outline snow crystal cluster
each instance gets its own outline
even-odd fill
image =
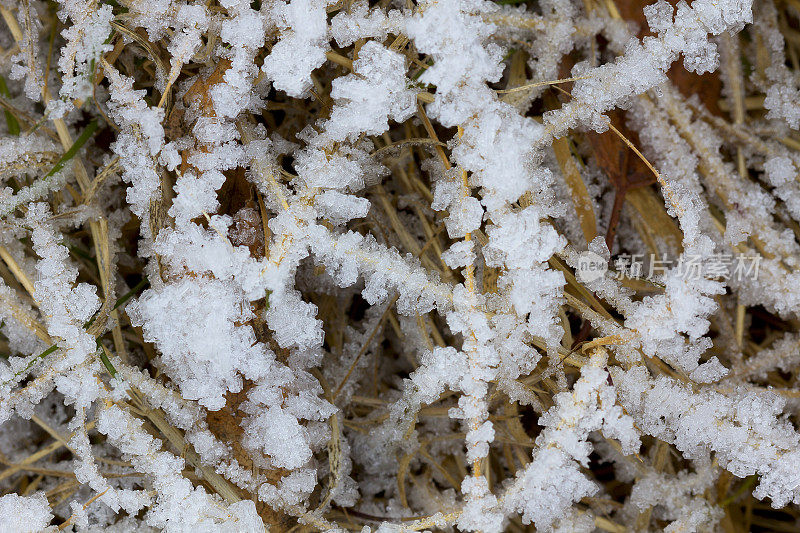
[[[800,360],[800,161],[797,5],[765,0],[658,1],[648,6],[613,0],[426,0],[385,2],[314,0],[118,0],[8,0],[0,3],[0,131],[0,531],[288,531],[298,526],[323,531],[650,531],[734,531],[732,507],[751,497],[796,516],[800,498],[797,365]],[[666,257],[681,257],[647,278],[613,268],[620,254],[665,264]],[[719,261],[746,257],[758,263],[743,276],[721,272]],[[611,266],[594,277],[580,275],[586,253]],[[720,82],[713,99],[698,89],[704,72]]]

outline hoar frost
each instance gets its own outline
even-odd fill
[[[3,3],[0,148],[0,463],[0,530],[287,531],[299,526],[324,531],[413,531],[454,528],[463,531],[719,530],[734,523],[732,509],[753,497],[793,513],[800,500],[800,434],[795,430],[800,298],[797,73],[796,7],[768,0],[700,0],[642,6],[619,2],[449,0],[383,3],[306,0],[184,2],[150,1],[27,0]],[[667,264],[656,277],[632,277],[612,267],[619,254]],[[719,269],[721,258],[758,258],[757,274],[736,277]],[[722,87],[685,95],[689,73],[709,73]],[[578,275],[586,253],[612,266],[590,280]],[[701,265],[692,275],[668,258],[680,256]]]

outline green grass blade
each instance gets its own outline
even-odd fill
[[[20,135],[21,129],[17,120],[11,112],[7,110],[4,110],[5,119],[6,121],[9,134],[16,136]],[[5,97],[10,99],[11,96],[4,77],[0,74],[0,93]]]
[[[63,168],[67,162],[74,158],[80,149],[91,137],[98,128],[98,124],[96,120],[92,120],[77,139],[73,143],[72,145],[56,163],[52,169],[48,173],[45,178],[52,176]]]

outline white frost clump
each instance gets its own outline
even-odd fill
[[[37,492],[31,496],[21,496],[12,493],[0,497],[0,530],[7,531],[13,531],[21,533],[34,533],[55,530],[55,527],[51,528],[47,527],[50,523],[52,516],[51,510],[44,492]]]
[[[669,533],[691,530],[698,530],[711,524],[717,524],[723,515],[722,510],[702,497],[703,493],[712,487],[715,477],[715,469],[705,459],[695,464],[696,472],[690,473],[684,471],[675,476],[654,472],[649,472],[638,480],[633,487],[629,503],[640,512],[658,506],[656,511],[658,518],[670,521],[669,525],[663,530]]]
[[[224,404],[224,393],[229,390],[238,392],[242,385],[238,372],[249,366],[257,367],[261,361],[266,361],[267,355],[262,345],[256,344],[254,334],[245,328],[235,327],[235,322],[246,322],[252,315],[243,313],[239,305],[227,297],[232,290],[230,286],[217,280],[210,280],[205,283],[197,283],[186,280],[147,294],[130,311],[134,324],[143,324],[146,340],[155,342],[163,354],[161,362],[173,370],[173,377],[180,386],[185,398],[198,401],[203,405],[212,409],[220,409]],[[248,371],[246,375],[256,378],[268,370],[265,364],[261,370]],[[174,317],[168,324],[158,319],[165,316]],[[195,332],[180,336],[174,335],[176,331]]]
[[[358,133],[373,135],[380,134],[388,128],[388,118],[402,123],[415,112],[416,94],[406,88],[405,59],[399,53],[388,50],[375,41],[369,41],[360,49],[358,58],[353,65],[354,74],[334,80],[331,95],[335,100],[343,100],[345,104],[336,106],[332,112],[326,130],[326,136],[335,141],[342,141],[347,137],[351,142]],[[342,131],[342,126],[348,129]]]
[[[39,276],[34,285],[34,292],[39,300],[39,306],[46,318],[47,331],[51,337],[61,340],[66,356],[54,367],[60,371],[83,363],[96,349],[95,339],[85,331],[84,325],[100,307],[100,301],[97,295],[95,286],[85,283],[78,283],[73,287],[78,275],[78,269],[68,262],[69,252],[65,245],[59,243],[59,236],[51,226],[42,220],[50,214],[45,204],[31,204],[29,208],[28,219],[33,227],[32,240],[34,249],[41,259],[35,265]]]
[[[102,55],[113,48],[106,42],[111,34],[112,6],[105,4],[99,5],[93,0],[72,0],[64,2],[59,10],[59,18],[65,22],[68,16],[72,23],[63,30],[62,35],[68,43],[59,59],[59,68],[64,75],[60,92],[61,99],[85,99],[91,97],[94,68]]]
[[[784,38],[779,29],[778,14],[773,2],[767,2],[756,11],[756,24],[762,33],[766,49],[769,56],[770,64],[764,72],[766,79],[760,79],[754,75],[754,81],[765,88],[766,94],[764,105],[765,109],[769,110],[768,117],[785,120],[792,128],[797,128],[800,124],[800,111],[794,103],[800,94],[796,77],[785,66]]]
[[[269,13],[272,24],[278,28],[281,33],[280,41],[274,45],[262,68],[263,72],[272,80],[276,88],[284,91],[291,96],[301,96],[311,87],[311,72],[325,61],[325,53],[329,47],[327,43],[328,29],[326,18],[326,8],[330,2],[326,0],[297,0],[289,2],[280,0],[270,4]]]
[[[643,367],[636,367],[627,372],[615,372],[614,377],[622,404],[641,430],[662,440],[675,444],[676,448],[692,459],[709,450],[714,451],[721,466],[740,478],[757,474],[761,477],[754,493],[759,498],[769,497],[776,508],[782,507],[791,501],[800,502],[800,449],[800,437],[790,423],[777,417],[784,407],[786,401],[772,393],[755,394],[742,391],[726,395],[710,391],[697,393],[667,377],[649,378]]]
[[[504,506],[507,512],[519,511],[525,523],[533,522],[538,529],[549,530],[554,522],[562,517],[573,502],[596,493],[598,488],[580,472],[579,466],[587,467],[592,448],[587,439],[591,431],[601,431],[605,438],[619,440],[623,455],[635,454],[639,447],[639,433],[634,427],[634,421],[616,402],[615,388],[607,384],[609,376],[604,367],[607,361],[607,354],[599,349],[592,356],[591,363],[583,367],[581,377],[570,392],[561,393],[555,397],[556,405],[539,420],[545,429],[537,439],[532,461],[523,472],[519,473],[513,485],[507,490],[504,500]]]

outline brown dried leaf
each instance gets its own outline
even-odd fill
[[[615,133],[609,130],[603,133],[599,133],[592,131],[586,132],[586,137],[592,147],[598,165],[604,172],[616,190],[614,203],[606,235],[606,243],[609,249],[612,249],[616,229],[624,202],[626,194],[633,189],[650,185],[657,181],[654,175],[647,167],[641,159],[634,154],[624,141]],[[623,115],[618,111],[613,111],[608,114],[613,126],[634,144],[638,144],[638,136],[624,126]]]

